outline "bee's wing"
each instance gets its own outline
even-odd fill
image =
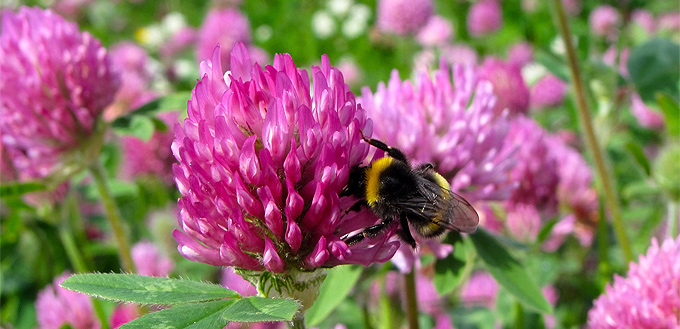
[[[447,207],[446,211],[448,219],[445,224],[439,224],[450,229],[466,233],[474,233],[479,223],[479,215],[469,202],[459,195],[446,188],[451,197],[450,202],[454,205],[451,207]]]
[[[408,200],[403,200],[400,206],[407,210],[409,216],[415,220],[414,226],[419,229],[422,235],[429,236],[428,232],[432,232],[431,236],[443,233],[442,229],[460,231],[458,232],[470,233],[474,232],[479,222],[479,217],[476,211],[469,202],[459,195],[431,180],[422,178],[419,183],[419,193]]]

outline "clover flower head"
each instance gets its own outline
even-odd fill
[[[619,13],[616,8],[608,5],[602,5],[594,9],[590,14],[589,19],[589,23],[591,30],[595,35],[612,39],[616,37],[621,19]]]
[[[49,10],[22,7],[17,13],[4,9],[1,14],[0,57],[0,138],[19,175],[18,179],[40,179],[51,175],[64,166],[66,153],[79,148],[95,134],[97,123],[104,109],[113,99],[119,85],[119,77],[113,69],[105,48],[87,32],[80,32],[75,24],[66,21]]]
[[[132,42],[121,42],[111,47],[110,55],[113,66],[117,68],[121,76],[121,85],[114,99],[113,103],[108,106],[104,113],[105,120],[110,121],[129,112],[134,108],[143,104],[151,100],[155,95],[149,88],[153,78],[153,73],[150,69],[151,59],[144,48]]]
[[[215,46],[219,45],[221,50],[221,62],[223,63],[225,71],[229,68],[231,48],[239,42],[250,43],[251,37],[250,24],[247,17],[237,9],[233,8],[211,10],[206,16],[197,34],[196,41],[196,59],[200,62],[212,57]]]
[[[642,329],[661,328],[677,328],[680,324],[680,288],[680,236],[674,239],[668,238],[660,245],[654,238],[646,254],[641,256],[637,263],[631,262],[629,266],[629,270],[626,278],[616,275],[613,284],[607,286],[604,293],[594,302],[593,308],[588,312],[588,327],[593,329],[606,328],[638,328]]]
[[[517,162],[510,175],[513,181],[520,183],[506,202],[507,208],[511,211],[522,205],[533,205],[542,217],[548,217],[556,214],[558,201],[556,192],[559,180],[557,160],[550,154],[550,149],[547,143],[548,133],[533,120],[525,117],[517,117],[512,123],[507,139],[507,147],[515,150],[514,156]]]
[[[146,141],[134,136],[123,136],[121,139],[122,148],[125,159],[121,169],[122,176],[127,179],[134,179],[141,176],[155,176],[167,184],[172,185],[173,181],[172,164],[176,161],[170,148],[174,138],[172,131],[155,131],[149,140]],[[170,127],[178,120],[178,113],[174,112],[165,112],[158,115],[158,118]]]
[[[465,285],[461,293],[461,299],[467,306],[482,306],[490,309],[494,308],[499,289],[499,285],[493,277],[488,272],[477,272],[473,274]]]
[[[374,93],[367,88],[363,88],[360,103],[366,110],[371,118],[382,124],[374,126],[374,137],[401,150],[416,164],[429,162],[434,164],[437,171],[450,181],[453,190],[460,193],[470,201],[483,200],[502,200],[508,197],[514,186],[509,180],[508,173],[514,162],[507,153],[502,152],[509,125],[507,117],[503,115],[495,117],[494,110],[496,101],[491,84],[486,81],[479,81],[473,67],[456,64],[451,69],[442,62],[439,68],[430,75],[425,71],[416,72],[415,82],[400,79],[395,70],[387,84],[380,83]]]
[[[471,36],[478,37],[483,36],[499,30],[502,24],[502,12],[500,4],[498,0],[481,0],[475,2],[470,8],[467,18],[467,29]]]
[[[493,91],[498,100],[495,106],[495,113],[499,114],[506,110],[509,111],[510,116],[514,116],[518,114],[526,114],[528,110],[530,98],[530,92],[522,76],[520,67],[497,58],[490,57],[485,59],[479,69],[479,79],[489,81],[493,86]]]
[[[442,46],[447,44],[451,39],[453,32],[453,27],[450,21],[443,17],[435,15],[429,19],[427,23],[418,33],[416,37],[417,41],[424,46]]]
[[[67,273],[65,273],[54,279],[53,284],[40,291],[35,304],[38,324],[41,329],[57,329],[61,328],[65,325],[69,325],[75,329],[96,329],[100,328],[99,321],[96,316],[93,309],[92,302],[88,296],[62,288],[60,284],[71,275]]]
[[[537,108],[552,107],[561,105],[565,98],[567,90],[567,83],[552,74],[549,74],[545,76],[534,85],[531,90],[530,103],[533,108]]]
[[[366,212],[346,212],[352,204],[350,198],[339,199],[339,193],[347,183],[350,168],[359,164],[367,157],[369,148],[360,135],[371,136],[371,123],[344,82],[342,74],[323,56],[320,67],[312,67],[312,82],[305,70],[297,68],[288,54],[275,55],[273,66],[252,65],[245,45],[239,43],[231,54],[231,71],[223,76],[219,48],[215,49],[212,58],[200,64],[202,78],[197,84],[188,103],[188,116],[183,125],[176,124],[172,151],[179,163],[173,167],[176,183],[181,193],[179,223],[182,231],[176,230],[173,234],[178,243],[180,253],[188,259],[217,266],[235,266],[240,271],[268,271],[274,273],[301,272],[343,264],[367,264],[389,260],[397,249],[399,242],[389,240],[389,234],[349,246],[340,239],[351,232],[371,225],[377,219]]]
[[[581,11],[582,7],[581,1],[579,0],[562,0],[562,4],[564,7],[566,13],[570,16],[574,16],[578,15]]]
[[[641,126],[649,129],[658,130],[662,130],[665,125],[665,121],[663,115],[647,106],[638,94],[634,93],[631,97],[631,112]]]
[[[417,32],[426,25],[433,13],[433,4],[432,0],[379,0],[377,7],[377,26],[380,30],[401,35],[412,34]]]
[[[510,48],[508,55],[508,60],[511,64],[521,68],[527,64],[531,63],[533,60],[533,50],[531,45],[527,42],[523,42],[515,44]]]
[[[556,192],[559,204],[570,212],[573,217],[573,224],[571,229],[563,233],[573,233],[582,245],[589,246],[592,242],[599,218],[599,210],[597,192],[593,186],[593,175],[592,170],[580,152],[565,143],[564,138],[559,136],[550,136],[546,141],[551,153],[557,164],[557,171],[559,179]],[[553,229],[553,233],[558,231],[557,226]]]
[[[123,325],[136,319],[141,316],[139,306],[135,304],[118,304],[114,309],[111,315],[109,322],[110,328],[117,329]]]
[[[650,12],[646,10],[642,9],[635,9],[631,14],[631,21],[642,28],[647,34],[651,35],[657,30],[656,21],[654,15]]]
[[[148,241],[143,241],[135,244],[131,249],[131,255],[136,268],[138,269],[138,274],[147,276],[166,277],[171,272],[175,265],[171,259],[161,253],[153,243]]]

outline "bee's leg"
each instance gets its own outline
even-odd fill
[[[398,160],[408,163],[406,157],[399,149],[395,148],[389,146],[383,142],[376,139],[369,139],[363,136],[362,132],[362,138],[369,144],[387,153],[391,157]]]
[[[414,169],[414,170],[418,172],[426,172],[433,169],[434,167],[435,166],[431,163],[424,163],[419,165]]]
[[[341,218],[351,212],[357,212],[361,211],[362,207],[368,207],[368,204],[365,199],[360,199],[352,205],[349,209],[345,210],[341,217]]]
[[[347,238],[343,238],[343,241],[348,245],[352,245],[360,242],[367,237],[374,237],[376,236],[386,229],[389,224],[393,221],[393,218],[389,218],[375,225],[369,227],[365,229],[359,233],[351,237]]]
[[[411,247],[415,249],[416,247],[416,242],[412,235],[411,234],[408,221],[405,213],[403,211],[400,216],[401,231],[398,231],[399,236],[401,237],[404,242],[408,243]]]

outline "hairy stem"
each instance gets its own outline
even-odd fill
[[[418,314],[418,306],[416,290],[415,279],[415,266],[410,272],[404,275],[405,286],[407,302],[407,316],[409,325],[409,329],[419,329]]]
[[[136,272],[134,264],[132,260],[129,241],[128,241],[123,228],[123,221],[116,203],[108,187],[103,167],[99,161],[95,161],[90,168],[100,194],[110,224],[113,230],[115,239],[118,245],[119,253],[124,270],[130,273],[134,273]]]
[[[306,328],[305,324],[305,320],[304,313],[298,311],[294,316],[291,322],[288,323],[288,328],[293,329],[304,329]]]
[[[610,212],[615,233],[620,246],[621,246],[626,263],[629,263],[633,258],[629,241],[625,231],[621,209],[611,175],[611,170],[608,169],[602,149],[599,144],[593,128],[591,117],[586,100],[585,92],[579,67],[578,61],[572,40],[570,30],[561,0],[553,0],[556,16],[558,28],[562,36],[565,46],[577,101],[577,108],[582,129],[585,136],[587,146],[594,159],[597,173],[600,180],[607,206]]]

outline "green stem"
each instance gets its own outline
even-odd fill
[[[577,102],[577,110],[588,148],[593,157],[604,194],[610,212],[615,233],[622,250],[626,263],[629,263],[633,258],[629,241],[626,235],[622,214],[618,198],[613,184],[613,180],[610,176],[611,172],[606,164],[603,152],[597,140],[592,124],[592,119],[586,101],[585,93],[578,62],[565,12],[561,0],[553,0],[553,4],[555,8],[558,27],[565,45],[566,50]]]
[[[520,303],[516,301],[515,304],[516,317],[515,320],[515,328],[524,328],[525,326],[524,312],[523,307]]]
[[[409,325],[409,329],[419,329],[418,314],[418,306],[416,290],[415,279],[415,267],[413,267],[410,272],[404,275],[405,286],[407,302],[407,316]]]
[[[123,227],[123,221],[115,201],[108,187],[103,167],[99,161],[95,161],[90,168],[101,197],[108,219],[113,231],[115,239],[118,245],[119,253],[124,270],[130,273],[134,273],[136,272],[130,251],[130,245],[125,234]]]
[[[294,316],[291,322],[288,323],[288,328],[293,329],[304,329],[306,328],[305,323],[304,313],[298,311]]]
[[[73,269],[78,273],[84,273],[88,271],[88,269],[76,243],[72,232],[67,225],[69,217],[67,209],[71,207],[63,206],[62,213],[62,220],[59,226],[59,235]],[[106,314],[100,301],[96,298],[91,298],[93,308],[101,324],[101,329],[110,329]]]
[[[667,236],[673,238],[673,239],[678,236],[678,225],[680,221],[679,215],[680,209],[680,203],[677,201],[669,201],[667,208],[668,213],[667,214]]]

